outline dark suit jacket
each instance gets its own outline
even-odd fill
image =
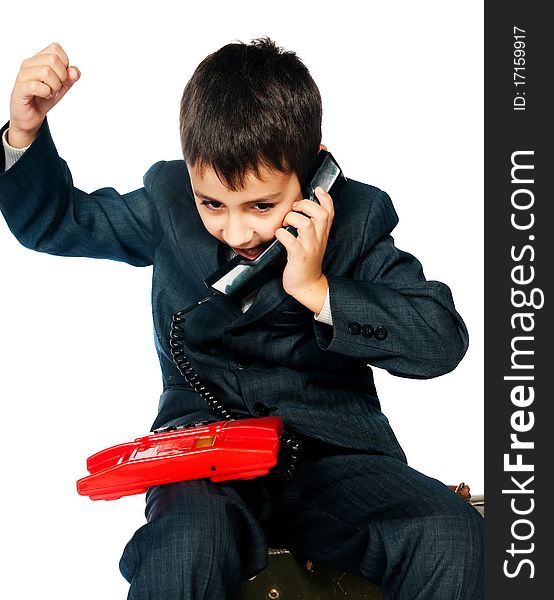
[[[419,260],[395,247],[390,233],[399,221],[388,195],[375,187],[349,180],[335,200],[336,214],[322,268],[329,281],[333,326],[316,322],[311,312],[285,293],[278,275],[259,290],[255,302],[244,314],[234,302],[221,296],[191,312],[185,326],[185,353],[204,380],[238,416],[255,416],[269,409],[293,428],[322,440],[349,447],[384,452],[405,460],[404,455],[380,406],[370,366],[380,367],[396,375],[417,378],[432,378],[453,370],[467,350],[467,330],[454,305],[449,288],[441,282],[425,280]],[[152,304],[156,341],[164,387],[153,428],[170,423],[180,424],[208,417],[205,402],[191,389],[171,361],[168,340],[172,314],[208,295],[203,280],[220,265],[222,245],[203,228],[196,209],[184,161],[158,162],[145,175],[143,188],[123,195],[108,187],[88,194],[74,187],[68,166],[58,155],[46,122],[32,146],[11,169],[0,175],[0,207],[12,232],[25,247],[57,255],[105,258],[140,266],[153,265]]]

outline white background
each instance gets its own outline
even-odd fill
[[[320,88],[324,103],[324,140],[349,177],[376,185],[390,193],[401,220],[394,233],[397,246],[421,259],[427,278],[447,282],[470,333],[470,349],[454,373],[426,381],[397,378],[377,369],[375,375],[382,404],[412,466],[449,484],[468,483],[474,495],[483,493],[483,109],[482,2],[403,1],[279,2],[96,2],[87,5],[68,1],[4,3],[0,41],[0,121],[8,121],[10,92],[21,61],[54,41],[60,42],[83,77],[48,117],[59,152],[69,163],[77,186],[87,191],[111,185],[123,193],[141,186],[142,175],[155,160],[179,158],[178,107],[182,89],[200,60],[226,43],[268,35],[303,58]],[[2,219],[0,223],[0,355],[2,570],[0,596],[14,599],[40,597],[122,599],[129,588],[116,567],[125,543],[143,522],[143,494],[113,502],[93,502],[76,494],[75,481],[86,474],[85,458],[100,449],[147,433],[156,413],[161,384],[153,342],[149,299],[151,270],[105,261],[60,258],[31,252],[17,244]]]

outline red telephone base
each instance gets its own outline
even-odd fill
[[[116,445],[96,453],[87,459],[89,475],[76,481],[79,495],[88,496],[93,500],[114,500],[124,496],[144,493],[149,486],[207,477],[215,482],[233,479],[248,479],[267,474],[276,463],[283,426],[281,417],[274,416],[217,422],[192,428],[161,432],[137,438],[132,442]]]

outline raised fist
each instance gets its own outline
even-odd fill
[[[8,133],[8,143],[12,146],[18,148],[28,146],[34,139],[48,111],[60,101],[80,76],[80,72],[75,66],[69,66],[68,56],[58,43],[53,43],[33,56],[23,61],[11,95],[10,110],[10,125]]]

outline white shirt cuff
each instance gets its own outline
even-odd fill
[[[7,138],[8,129],[6,129],[2,136],[2,140],[5,156],[5,172],[16,163],[19,158],[21,158],[29,146],[22,148],[15,148],[9,145]]]
[[[315,320],[332,326],[333,324],[332,316],[331,312],[329,294],[329,289],[328,289],[323,306],[319,314],[314,316]]]

